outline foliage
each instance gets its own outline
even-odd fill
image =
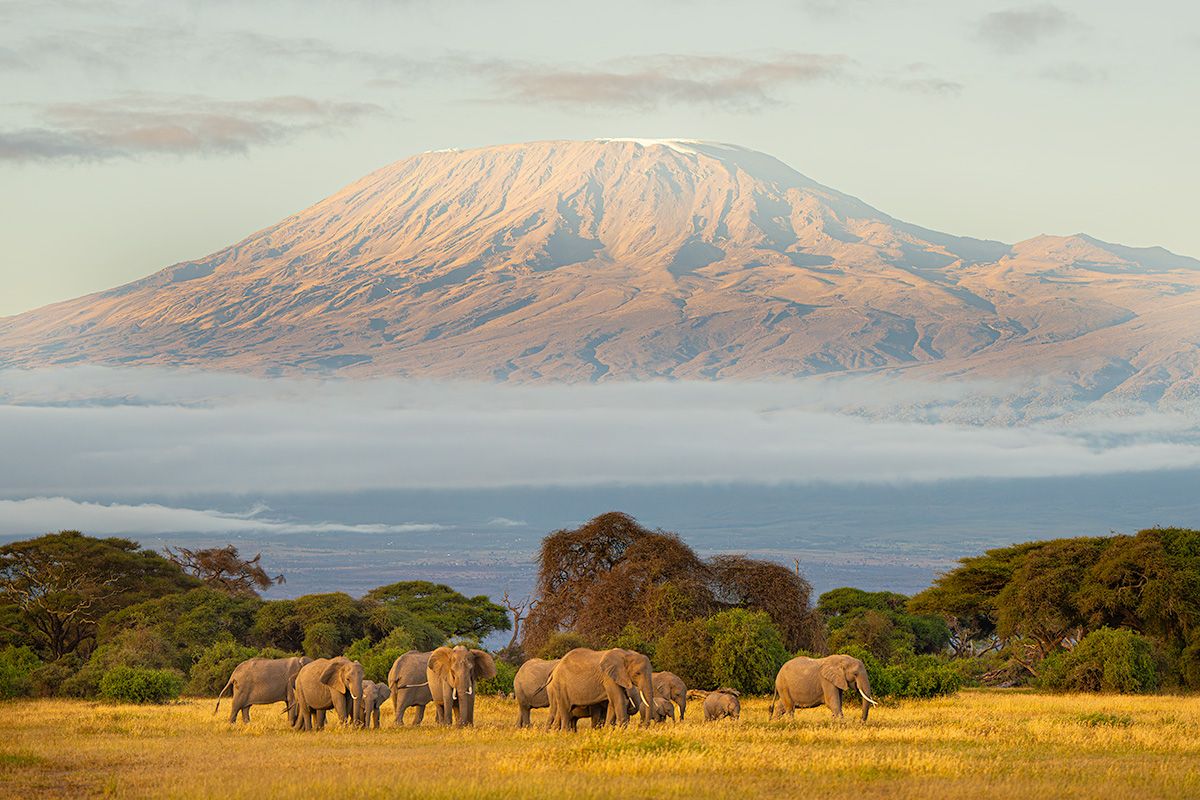
[[[120,632],[95,649],[83,667],[64,681],[61,688],[62,692],[70,696],[89,697],[96,695],[105,674],[117,667],[160,668],[173,669],[178,662],[178,650],[156,630],[145,628],[132,628]]]
[[[671,626],[658,641],[653,662],[656,670],[673,672],[681,678],[687,686],[695,688],[714,688],[718,685],[712,669],[713,628],[708,619],[697,619],[689,621],[680,621]]]
[[[894,697],[923,699],[946,695],[954,694],[963,686],[964,678],[955,665],[943,657],[933,656],[917,656],[895,664],[891,664],[883,668],[886,679],[887,694]],[[872,689],[876,689],[873,682]]]
[[[406,652],[415,648],[410,634],[404,628],[397,628],[378,643],[372,644],[369,637],[363,637],[352,644],[343,654],[348,658],[359,661],[363,665],[365,678],[381,683],[386,683],[388,674],[396,659]]]
[[[30,637],[30,644],[43,656],[52,660],[93,644],[97,625],[105,614],[141,601],[189,588],[196,583],[176,566],[152,551],[139,548],[134,541],[118,538],[96,539],[72,530],[8,544],[0,549],[0,602],[9,607],[0,618],[15,618]]]
[[[194,550],[186,548],[165,548],[166,557],[184,572],[200,580],[207,586],[236,596],[247,597],[259,597],[258,592],[285,582],[284,575],[270,576],[261,566],[261,552],[250,559],[243,559],[234,545]]]
[[[424,581],[402,581],[373,589],[366,595],[366,599],[425,621],[442,632],[442,639],[454,636],[470,636],[481,640],[494,631],[510,630],[511,625],[507,610],[482,595],[468,598],[448,586]]]
[[[65,694],[64,685],[79,672],[83,664],[83,658],[77,654],[70,654],[55,661],[44,663],[32,671],[29,677],[30,687],[30,693],[36,697],[53,697]]]
[[[99,682],[99,693],[101,697],[115,702],[138,703],[163,703],[178,698],[184,686],[184,679],[179,672],[169,669],[152,669],[118,666],[108,671]]]
[[[31,675],[43,664],[31,648],[25,646],[19,647],[7,646],[0,650],[0,700],[31,694],[32,685]]]
[[[330,622],[317,622],[308,626],[305,630],[305,637],[302,644],[303,651],[309,658],[330,658],[336,656],[341,650],[339,642],[339,632],[337,626]]]
[[[571,650],[580,647],[588,647],[588,642],[581,636],[573,632],[566,631],[553,633],[538,652],[537,657],[548,660],[558,659]]]
[[[712,630],[711,663],[712,678],[716,684],[733,688],[743,693],[765,694],[772,691],[775,678],[780,668],[790,658],[780,633],[766,612],[737,608],[714,615],[709,621]]]
[[[497,674],[493,678],[481,680],[477,683],[476,691],[481,695],[492,694],[498,694],[511,695],[514,690],[514,681],[517,668],[508,663],[495,658]]]
[[[644,654],[653,660],[656,648],[656,643],[652,635],[642,630],[634,623],[629,623],[622,630],[613,643],[614,647],[636,651]]]
[[[915,654],[931,654],[945,652],[950,641],[950,629],[940,616],[909,614],[906,610],[909,598],[893,592],[868,592],[857,588],[844,587],[825,593],[819,598],[817,609],[827,622],[829,629],[828,647],[831,652],[841,652],[851,645],[860,645],[885,662],[905,659]]]
[[[226,684],[234,669],[242,662],[259,655],[254,648],[240,645],[234,640],[233,635],[226,634],[203,651],[190,671],[186,688],[186,692],[191,695],[210,696],[218,694]]]
[[[1105,627],[1086,635],[1071,651],[1057,654],[1045,660],[1038,682],[1044,688],[1068,691],[1094,691],[1124,693],[1143,693],[1155,690],[1159,682],[1151,641],[1127,629],[1113,629]]]

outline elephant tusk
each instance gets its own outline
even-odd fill
[[[878,705],[876,701],[874,700],[868,695],[860,690],[860,694],[862,694],[863,698],[873,706]]]
[[[458,694],[456,689],[452,689],[452,699],[456,701],[458,698]]]
[[[473,687],[469,686],[467,690],[467,695],[473,695]]]
[[[647,706],[650,706],[642,690],[638,686],[638,693],[642,703]]]

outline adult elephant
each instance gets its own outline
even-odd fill
[[[858,658],[839,654],[817,659],[798,656],[782,666],[776,678],[775,695],[769,708],[769,717],[794,716],[794,708],[813,708],[824,704],[836,719],[842,717],[842,695],[852,684],[862,696],[862,720],[866,722],[871,705],[875,705],[865,665]]]
[[[655,697],[662,698],[674,703],[678,708],[678,721],[683,721],[685,715],[687,703],[687,687],[679,677],[672,672],[653,672],[652,677]],[[674,716],[672,711],[672,720]]]
[[[617,648],[601,651],[584,648],[576,648],[565,655],[551,672],[547,693],[550,701],[551,717],[550,726],[562,730],[571,728],[571,710],[577,707],[590,706],[604,702],[608,704],[607,718],[618,726],[628,725],[630,702],[636,703],[639,708],[643,727],[650,724],[653,697],[652,670],[648,657],[634,651]]]
[[[437,722],[447,725],[473,726],[475,685],[478,680],[494,678],[497,672],[492,656],[482,650],[469,648],[460,645],[453,647],[439,647],[430,654],[426,671],[428,686],[433,701],[441,711]]]
[[[518,670],[514,678],[514,694],[518,704],[518,716],[517,727],[522,728],[531,726],[530,709],[548,708],[550,704],[547,688],[550,674],[561,659],[548,660],[533,658],[524,662]],[[604,701],[593,705],[572,707],[568,720],[568,725],[573,731],[578,720],[591,717],[592,728],[604,727],[608,713],[608,702]]]
[[[323,729],[327,710],[333,709],[342,723],[364,724],[363,683],[364,670],[360,663],[343,657],[328,659],[318,659],[302,667],[295,679],[295,699],[297,714],[294,726],[300,730]]]
[[[302,667],[313,660],[306,657],[291,657],[279,659],[252,658],[242,662],[234,669],[228,681],[219,694],[213,714],[217,713],[221,700],[227,692],[232,689],[232,706],[229,722],[234,724],[240,712],[244,723],[249,723],[249,710],[251,705],[284,702],[289,709],[289,721],[294,722],[293,684],[296,676]]]
[[[388,679],[388,687],[391,692],[396,725],[403,726],[403,714],[410,707],[416,707],[412,724],[421,725],[427,706],[432,700],[426,673],[431,652],[408,651],[395,660],[389,672]],[[439,723],[441,718],[441,709],[437,708],[436,713]]]

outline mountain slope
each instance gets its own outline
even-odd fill
[[[1200,262],[1160,250],[1127,248],[1086,237],[1039,237],[1014,246],[941,234],[899,221],[809,179],[769,156],[729,145],[680,141],[605,140],[537,143],[421,154],[379,170],[316,205],[207,258],[181,263],[119,288],[0,320],[0,365],[23,367],[65,363],[150,364],[288,374],[319,370],[354,376],[382,375],[572,381],[652,378],[736,378],[899,369],[930,378],[962,377],[1051,380],[1067,396],[1086,399],[1113,394],[1157,401],[1196,397]]]

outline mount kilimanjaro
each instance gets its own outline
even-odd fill
[[[930,380],[1019,381],[1066,400],[1121,399],[1171,405],[1200,398],[1200,262],[1156,248],[1128,248],[1084,236],[1041,236],[1014,245],[947,235],[896,220],[861,201],[817,183],[768,155],[726,144],[675,140],[601,140],[544,142],[424,153],[378,170],[317,204],[208,257],[180,263],[127,285],[0,320],[0,368],[72,364],[147,365],[241,371],[264,375],[319,374],[568,382],[644,379],[720,379],[884,372]]]

